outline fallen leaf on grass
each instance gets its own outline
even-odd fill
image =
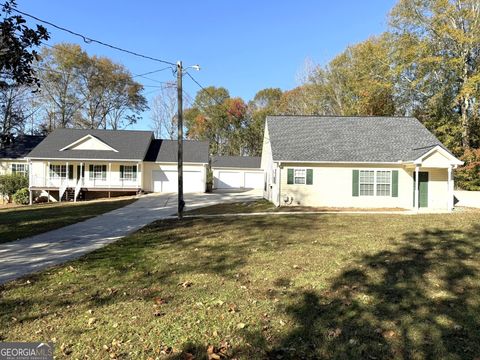
[[[180,283],[177,285],[184,287],[182,288],[187,288],[192,286],[193,284],[193,283],[189,281],[185,281],[185,282]]]
[[[244,323],[238,323],[236,327],[238,328],[236,329],[242,329],[246,327],[246,324]]]
[[[167,303],[167,302],[164,298],[158,297],[156,297],[153,299],[156,305],[162,305]]]
[[[88,325],[90,326],[94,324],[97,320],[95,317],[92,317],[88,319]]]

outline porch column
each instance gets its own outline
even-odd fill
[[[448,199],[447,203],[448,211],[452,211],[454,206],[454,195],[453,176],[453,167],[450,165],[448,168]]]
[[[414,206],[417,211],[419,208],[419,171],[420,165],[417,164],[415,170],[415,197]]]
[[[45,180],[45,186],[49,186],[49,182],[50,166],[50,162],[47,162],[47,168],[45,177],[44,182]]]
[[[29,204],[32,205],[33,203],[33,193],[31,189],[32,185],[33,172],[32,171],[32,161],[30,160],[28,160],[28,170],[29,188]]]
[[[112,178],[111,163],[108,163],[108,186],[111,187],[112,183]]]
[[[143,169],[141,168],[141,164],[139,161],[137,164],[137,185],[138,189],[141,189],[142,187]]]
[[[68,187],[69,183],[69,164],[70,163],[66,162],[66,187]]]

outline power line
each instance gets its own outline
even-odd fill
[[[191,80],[195,83],[211,98],[217,103],[217,105],[224,107],[228,114],[229,114],[234,117],[238,120],[242,121],[244,119],[242,119],[232,112],[228,108],[225,104],[221,102],[210,93],[208,89],[207,89],[198,82],[189,72],[185,72],[186,75],[189,76]]]
[[[49,21],[44,20],[37,17],[28,13],[18,10],[17,8],[11,7],[11,10],[18,13],[36,20],[40,22],[51,26],[57,29],[68,33],[78,37],[82,38],[84,42],[88,44],[92,43],[96,43],[103,46],[135,56],[162,63],[167,64],[172,66],[176,66],[176,64],[172,62],[153,57],[123,48],[98,40],[89,37],[61,26],[55,24]],[[3,7],[7,5],[3,3],[0,3]]]

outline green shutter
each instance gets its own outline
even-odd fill
[[[133,165],[133,180],[137,180],[137,174],[138,170],[137,169],[137,165]]]
[[[124,179],[124,165],[120,165],[120,179]]]
[[[293,184],[294,182],[294,169],[289,168],[288,170],[287,168],[287,184]]]
[[[73,180],[74,179],[74,175],[73,170],[74,169],[73,165],[69,165],[68,168],[69,176],[68,176],[70,180]]]
[[[399,173],[398,170],[393,170],[392,173],[392,197],[398,197],[398,177]]]
[[[107,167],[106,165],[102,165],[102,180],[104,180],[105,182],[106,178]]]
[[[359,170],[353,170],[352,175],[352,196],[357,197],[355,196],[359,196]]]
[[[307,169],[306,172],[306,184],[308,185],[312,185],[313,183],[313,169]]]
[[[90,164],[89,167],[89,180],[93,180],[93,170],[94,168],[92,164]]]

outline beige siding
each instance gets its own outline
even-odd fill
[[[11,165],[14,164],[27,164],[27,161],[22,159],[8,160],[2,159],[4,160],[0,160],[0,175],[9,174],[11,173]]]
[[[429,173],[428,194],[428,207],[434,209],[446,209],[448,204],[447,205],[448,197],[448,173],[447,169],[431,168],[421,168],[420,171],[425,171]]]
[[[326,165],[312,166],[312,164],[302,164],[288,165],[284,164],[282,169],[281,178],[281,202],[283,203],[286,196],[293,197],[292,205],[336,207],[377,208],[411,208],[413,196],[413,180],[410,174],[402,167],[398,165],[391,166],[359,165]],[[399,197],[383,196],[352,196],[352,171],[355,169],[394,170],[399,170]],[[291,185],[287,184],[287,168],[309,168],[313,169],[313,185]]]
[[[98,150],[109,151],[113,151],[111,147],[106,144],[98,139],[90,137],[89,137],[84,140],[71,147],[71,150]]]
[[[436,167],[441,168],[445,168],[449,166],[451,162],[451,159],[449,159],[441,153],[439,151],[435,151],[427,157],[422,161],[422,167],[430,168],[428,167],[434,168]]]
[[[402,208],[409,209],[413,207],[413,177],[414,167],[406,168],[400,165],[378,165],[334,164],[330,165],[294,164],[283,164],[281,172],[281,194],[280,199],[281,205],[285,205],[284,200],[287,196],[292,200],[286,205],[297,205],[327,207],[381,208]],[[398,197],[386,196],[352,196],[352,173],[354,169],[393,170],[399,170],[398,189]],[[429,172],[428,196],[430,209],[447,209],[448,190],[447,181],[447,169],[421,168],[419,170]],[[300,168],[313,169],[313,185],[287,184],[287,168]]]

